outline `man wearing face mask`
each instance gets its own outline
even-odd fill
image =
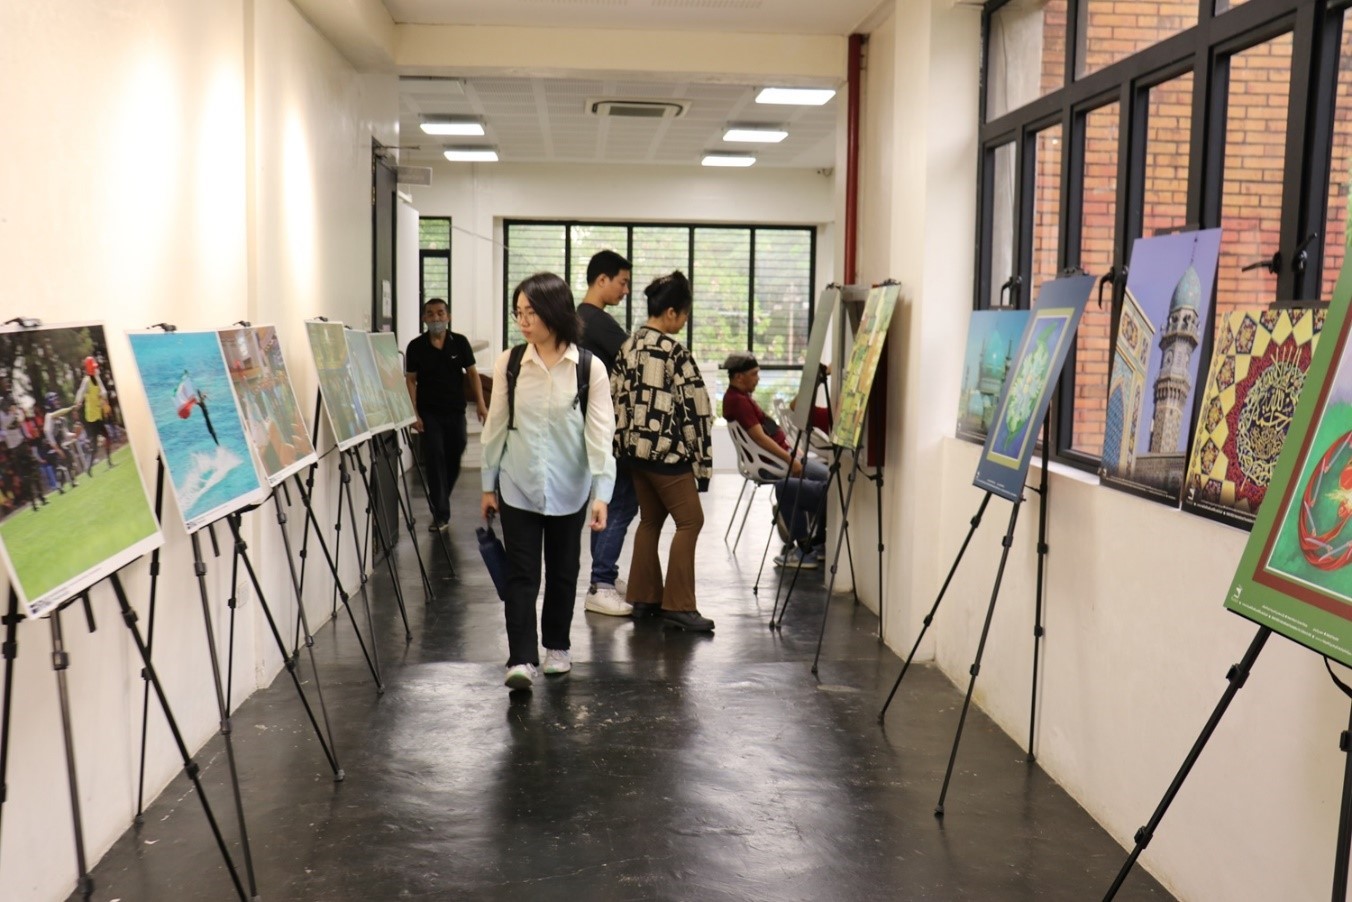
[[[405,358],[406,384],[418,418],[413,426],[422,436],[423,460],[431,508],[433,531],[444,529],[450,520],[449,498],[459,474],[461,461],[467,442],[465,414],[467,396],[473,398],[480,423],[486,418],[487,410],[471,347],[466,336],[449,331],[449,309],[444,299],[432,298],[424,302],[422,318],[427,330],[408,344]]]

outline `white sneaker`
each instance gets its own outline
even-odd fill
[[[569,650],[546,649],[542,667],[542,671],[545,675],[568,673],[571,669],[571,659]]]
[[[530,689],[538,673],[536,666],[528,663],[507,667],[504,685],[514,690]]]
[[[622,599],[626,597],[627,593],[627,581],[621,578],[616,578],[614,585],[614,589]]]
[[[584,603],[585,610],[601,614],[620,617],[629,617],[632,613],[632,605],[626,602],[623,595],[618,591],[617,587],[595,586],[589,590]]]

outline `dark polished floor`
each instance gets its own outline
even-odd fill
[[[451,553],[460,577],[454,580],[421,523],[416,534],[439,597],[425,605],[415,558],[406,540],[397,553],[414,638],[406,644],[387,576],[377,570],[372,592],[386,692],[379,697],[347,620],[333,621],[315,636],[319,667],[345,781],[336,784],[285,673],[245,703],[234,717],[235,742],[258,892],[266,900],[844,900],[1076,900],[1101,898],[1126,854],[980,711],[970,714],[943,821],[932,816],[963,696],[940,672],[925,666],[909,673],[883,728],[875,718],[900,661],[876,641],[876,618],[840,595],[830,609],[819,679],[809,671],[826,597],[821,572],[800,582],[782,632],[767,629],[775,582],[768,567],[758,598],[751,591],[767,530],[759,507],[734,557],[721,538],[739,483],[733,475],[715,478],[699,555],[700,608],[718,623],[713,637],[577,611],[572,631],[574,671],[539,682],[532,693],[509,693],[502,683],[505,642],[500,604],[478,559],[472,531],[477,472],[470,471],[459,487]],[[93,871],[97,900],[226,900],[237,897],[190,786],[181,776],[154,802],[141,828],[127,831]],[[245,880],[219,736],[197,754],[207,787]],[[1169,895],[1138,868],[1119,899],[1169,899]]]

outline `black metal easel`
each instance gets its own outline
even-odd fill
[[[383,463],[390,477],[398,510],[402,514],[405,526],[409,530],[410,542],[414,551],[425,593],[425,601],[435,600],[436,594],[432,586],[422,557],[420,548],[413,533],[413,517],[405,498],[396,471],[383,446],[387,432],[372,436],[369,444],[371,456],[371,472],[368,481],[368,491],[377,487],[377,462]],[[387,553],[392,553],[395,546],[396,524],[386,522],[385,526],[390,542],[387,546]]]
[[[7,613],[1,619],[5,627],[5,638],[0,650],[4,658],[4,679],[3,706],[0,712],[0,816],[2,816],[7,794],[8,743],[10,735],[14,669],[14,662],[17,655],[17,625],[24,617],[18,610],[18,594],[12,586],[9,592]]]
[[[384,558],[393,587],[396,601],[404,627],[406,642],[411,642],[412,635],[401,585],[392,557],[392,543],[388,539],[383,518],[374,509],[371,477],[360,454],[359,446],[354,446],[344,451],[340,449],[339,465],[342,484],[340,495],[345,494],[351,521],[355,525],[357,521],[352,496],[350,472],[346,469],[346,455],[351,454],[356,463],[366,495],[364,537],[367,541],[373,533],[377,541],[385,551]],[[357,542],[358,563],[363,582],[367,582],[368,541]],[[341,524],[341,506],[338,518]],[[352,539],[358,539],[354,530]]]

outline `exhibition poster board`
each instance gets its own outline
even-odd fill
[[[852,449],[858,448],[862,440],[863,423],[868,407],[868,401],[900,289],[898,284],[875,286],[870,291],[855,337],[851,353],[842,376],[840,408],[831,440],[834,446]]]
[[[216,332],[155,332],[129,332],[130,342],[161,449],[162,456],[186,531],[190,534],[246,505],[261,502],[264,492],[244,430]]]
[[[393,417],[374,357],[370,341],[370,333],[350,329],[346,332],[352,376],[367,420],[367,428],[374,435],[394,428]]]
[[[813,313],[813,321],[803,361],[799,387],[795,396],[796,402],[793,406],[791,415],[797,430],[801,432],[807,429],[811,411],[816,402],[815,387],[827,336],[834,318],[841,291],[838,286],[830,285],[822,290]]]
[[[238,404],[243,414],[247,436],[269,486],[274,486],[315,461],[316,457],[291,381],[278,335],[272,325],[219,330],[218,335]]]
[[[327,416],[338,448],[343,451],[367,439],[370,435],[365,415],[350,366],[346,330],[341,323],[318,320],[307,320],[305,326],[320,388],[322,406]]]
[[[969,325],[962,375],[962,383],[956,421],[956,437],[984,444],[1018,346],[1031,314],[1029,310],[979,310],[972,313]]]
[[[377,332],[370,335],[371,346],[388,406],[394,419],[394,426],[401,429],[414,423],[417,418],[407,387],[402,360],[395,335],[389,332]]]
[[[1326,315],[1324,310],[1250,308],[1231,311],[1220,318],[1184,483],[1183,509],[1245,529],[1250,528],[1266,493],[1300,397]]]
[[[1093,276],[1079,275],[1044,282],[1022,336],[976,470],[974,485],[1012,501],[1020,499],[1031,458],[1052,393],[1076,334],[1087,300],[1096,280]]]
[[[128,563],[160,546],[163,541],[123,419],[119,397],[121,386],[109,362],[104,328],[96,323],[25,328],[0,327],[0,364],[6,372],[0,404],[0,548],[12,587],[29,617],[39,618]]]

